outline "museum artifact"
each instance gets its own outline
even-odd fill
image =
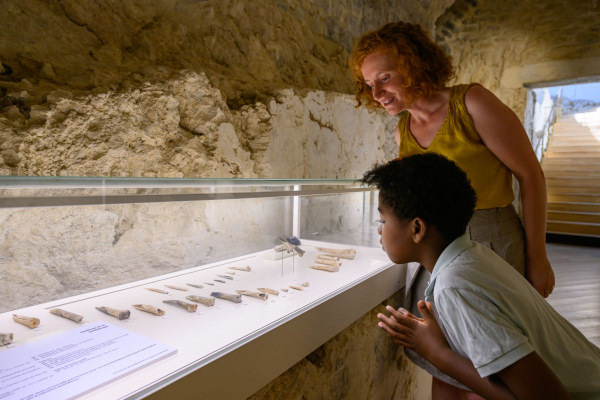
[[[163,289],[151,288],[146,288],[147,290],[155,292],[164,294],[168,294],[168,291],[162,290]]]
[[[214,281],[221,283],[226,283],[226,281],[219,279],[214,279]]]
[[[130,316],[130,311],[128,310],[120,310],[108,307],[96,307],[96,309],[106,314],[114,317],[120,320],[124,320],[129,318]]]
[[[188,291],[188,289],[183,287],[178,286],[174,285],[166,284],[164,286],[171,289],[182,291]]]
[[[55,309],[50,309],[49,312],[55,315],[60,316],[64,318],[69,319],[75,322],[79,323],[83,320],[83,316],[64,310],[57,308],[53,308]]]
[[[318,254],[317,257],[317,259],[321,259],[335,261],[339,261],[339,257],[335,256],[332,256],[324,254]]]
[[[189,295],[185,298],[191,301],[203,304],[207,306],[213,306],[215,302],[215,298],[206,297],[194,295]]]
[[[301,291],[303,291],[303,288],[301,286],[295,285],[290,285],[289,287],[296,290]]]
[[[36,328],[40,324],[40,320],[38,318],[25,316],[16,314],[13,314],[13,320],[18,323],[26,326],[32,329]]]
[[[182,308],[191,313],[196,312],[197,308],[197,306],[198,305],[189,303],[179,300],[163,300],[163,303],[172,305],[177,307]]]
[[[0,346],[2,346],[10,344],[13,342],[13,334],[11,333],[0,333]]]
[[[232,266],[228,268],[232,269],[242,271],[250,272],[251,270],[251,266],[241,267]]]
[[[281,244],[275,247],[275,251],[281,252],[286,251],[289,253],[296,253],[300,257],[304,256],[305,251],[299,247],[300,243],[299,239],[293,236],[285,238],[280,236],[278,239],[281,241]]]
[[[217,276],[225,279],[231,280],[235,279],[231,276],[227,275],[223,275],[217,274]]]
[[[279,295],[279,291],[275,290],[276,289],[264,288],[256,288],[261,292],[271,294],[278,296]]]
[[[132,306],[141,311],[142,311],[156,315],[161,316],[165,315],[165,311],[150,305],[142,304],[136,304]]]
[[[240,294],[232,294],[220,292],[212,292],[210,295],[213,297],[220,299],[227,300],[236,303],[240,303],[242,302]]]
[[[338,266],[324,265],[313,265],[309,266],[309,268],[317,270],[319,270],[331,272],[339,272],[339,268]]]
[[[337,261],[334,261],[325,259],[321,259],[317,258],[315,261],[315,263],[325,265],[337,267],[341,266],[341,263]]]
[[[236,290],[237,293],[243,295],[256,298],[263,300],[267,300],[268,298],[268,293],[261,292],[257,292],[246,290]]]
[[[187,283],[187,285],[195,288],[202,289],[204,286],[200,284],[197,284]]]
[[[335,256],[341,258],[350,259],[352,259],[351,260],[355,258],[356,250],[352,248],[342,249],[338,249],[319,247],[314,247],[319,251],[324,253],[326,253],[322,255]]]

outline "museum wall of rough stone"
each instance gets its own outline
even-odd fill
[[[583,79],[600,75],[600,7],[597,1],[468,0],[376,1],[346,0],[152,0],[99,1],[83,0],[0,0],[0,175],[37,176],[356,179],[372,164],[394,158],[395,146],[391,135],[396,119],[383,113],[356,109],[347,61],[353,42],[363,32],[397,19],[419,23],[449,52],[457,68],[455,82],[479,82],[489,87],[524,119],[526,99],[524,84]],[[259,201],[243,212],[211,205],[142,205],[129,207],[39,209],[0,209],[0,312],[185,268],[219,258],[221,252],[206,243],[238,244],[240,253],[272,241],[268,215],[282,210]],[[416,371],[394,344],[376,328],[376,313],[384,310],[380,305],[259,392],[253,398],[378,398],[412,399],[420,389]],[[357,221],[336,218],[335,212],[348,212],[346,207],[323,207],[336,230],[353,229]],[[239,218],[251,218],[247,228],[239,229]],[[391,302],[402,301],[400,292]]]

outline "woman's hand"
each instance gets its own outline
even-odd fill
[[[527,279],[536,290],[544,297],[548,297],[553,291],[555,283],[555,276],[549,261],[546,257],[535,257],[532,259],[527,256],[525,275]]]
[[[380,320],[378,326],[386,332],[396,343],[415,351],[430,361],[432,356],[439,353],[441,349],[449,347],[443,333],[434,317],[431,303],[421,300],[418,304],[419,310],[424,317],[420,319],[403,308],[396,310],[390,306],[385,307],[390,313],[389,317],[382,314],[376,315]]]

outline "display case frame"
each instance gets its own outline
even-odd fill
[[[305,256],[282,254],[273,256],[274,250],[269,248],[127,283],[49,301],[0,314],[0,327],[11,326],[17,338],[14,347],[63,332],[75,326],[73,322],[49,314],[47,310],[57,307],[73,310],[85,316],[84,322],[105,321],[177,348],[176,354],[85,394],[82,398],[165,398],[184,393],[197,393],[199,398],[246,398],[404,286],[406,267],[392,264],[373,239],[376,227],[372,224],[376,207],[376,192],[351,180],[172,179],[2,177],[0,181],[0,210],[18,209],[184,202],[207,202],[269,198],[280,198],[292,203],[289,207],[292,223],[291,232],[280,232],[299,236]],[[168,284],[182,287],[189,281],[205,282],[232,266],[250,265],[253,271],[246,273],[237,270],[233,280],[200,289],[189,288],[189,294],[208,295],[211,290],[233,291],[268,286],[280,290],[280,296],[272,296],[266,301],[247,297],[240,305],[217,299],[215,308],[199,305],[197,313],[189,313],[164,305],[168,319],[132,310],[132,319],[120,321],[96,311],[94,305],[130,305],[135,302],[160,304],[162,297],[182,300],[186,297],[173,290],[163,295],[142,289]],[[303,235],[303,200],[349,194],[362,196],[362,228],[357,245],[350,244],[354,239],[338,241]],[[354,260],[344,260],[340,272],[332,273],[307,268],[312,264],[320,246],[334,248],[355,247],[357,256]],[[12,313],[40,316],[42,330],[30,330],[10,322]],[[201,345],[190,331],[204,329],[208,324],[213,331],[200,337]],[[301,291],[289,288],[290,284],[300,285],[305,282],[310,284]],[[282,287],[288,290],[284,297]]]

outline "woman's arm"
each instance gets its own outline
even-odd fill
[[[467,109],[482,140],[490,150],[515,176],[520,186],[526,242],[526,278],[542,296],[546,297],[553,291],[555,280],[552,268],[546,254],[545,241],[547,208],[546,187],[544,175],[524,129],[516,114],[493,94],[482,86],[477,85],[470,88],[465,95],[465,102]]]
[[[390,313],[389,317],[382,314],[377,314],[380,321],[379,325],[396,343],[413,350],[420,354],[442,372],[454,378],[478,394],[488,399],[516,399],[509,389],[501,383],[489,378],[481,378],[471,362],[471,361],[454,352],[449,346],[431,311],[431,303],[420,301],[418,305],[420,311],[424,318],[418,318],[405,310],[398,311],[388,305],[387,309]]]

